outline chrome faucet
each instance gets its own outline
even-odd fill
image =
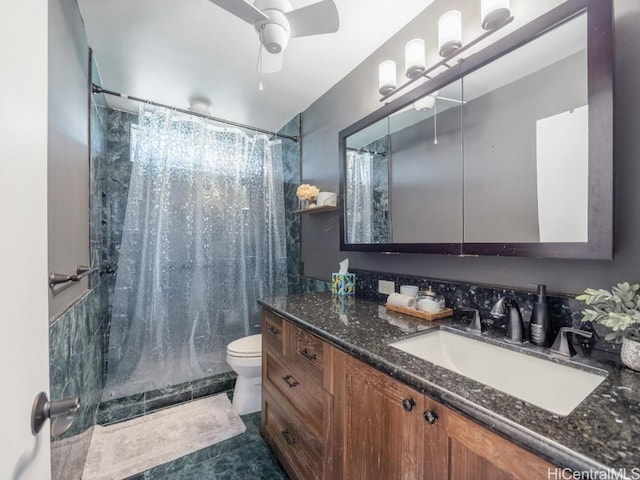
[[[496,302],[491,311],[490,314],[493,318],[502,318],[507,316],[507,327],[506,340],[513,343],[524,343],[526,340],[523,319],[517,302],[512,298],[508,296],[503,296]]]
[[[573,357],[576,353],[569,336],[569,334],[574,334],[582,336],[586,338],[592,338],[593,333],[574,328],[566,327],[561,327],[558,333],[554,343],[550,349],[551,354],[561,355],[567,357]]]

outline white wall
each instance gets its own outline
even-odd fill
[[[47,0],[3,1],[0,19],[0,62],[3,71],[0,77],[0,223],[1,227],[0,244],[0,373],[4,393],[0,398],[0,479],[45,480],[49,478],[50,464],[48,425],[37,438],[30,432],[30,412],[36,394],[49,388],[48,359],[47,223]]]

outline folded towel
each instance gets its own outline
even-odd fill
[[[397,293],[393,293],[388,296],[387,303],[393,305],[411,308],[415,308],[416,304],[416,298],[411,296]]]

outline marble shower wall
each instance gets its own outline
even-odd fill
[[[106,167],[104,171],[104,180],[105,188],[102,214],[107,226],[102,251],[104,262],[110,272],[115,274],[117,270],[118,260],[121,243],[132,168],[131,153],[131,137],[132,125],[137,125],[139,115],[103,107],[102,110],[106,125]]]
[[[108,295],[111,283],[108,275],[97,273],[90,278],[90,289],[72,306],[51,321],[49,328],[50,356],[50,398],[56,400],[73,397],[80,397],[81,405],[71,428],[60,437],[52,439],[51,449],[52,463],[52,480],[80,480],[89,445],[104,384],[104,365],[105,341],[109,320]],[[92,207],[103,203],[104,184],[102,180],[105,166],[105,125],[99,108],[93,103],[91,111],[91,152],[90,173],[91,191],[90,200]],[[99,209],[92,208],[90,218],[91,250],[90,254],[92,265],[102,265],[101,247],[106,232],[104,220]]]
[[[298,208],[299,203],[296,195],[296,190],[300,183],[301,173],[301,159],[300,142],[281,138],[282,143],[284,192],[287,262],[287,270],[289,291],[297,291],[300,275],[300,215],[292,213]],[[300,129],[301,115],[295,115],[278,133],[295,136],[300,136]]]
[[[387,156],[387,152],[388,140],[386,136],[366,146],[364,149],[375,153],[372,158],[371,179],[373,205],[372,208],[372,239],[374,243],[390,243],[389,194],[389,166]]]
[[[300,142],[296,142],[286,139],[282,139],[284,178],[285,221],[287,237],[287,263],[288,289],[289,293],[330,291],[330,283],[301,276],[300,251],[300,239],[301,221],[300,214],[292,213],[299,208],[299,201],[296,195],[296,191],[301,182],[301,157]],[[300,136],[301,128],[301,115],[298,114],[287,123],[278,133],[294,136]]]

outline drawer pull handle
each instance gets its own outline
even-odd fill
[[[281,433],[283,437],[288,445],[293,445],[296,443],[295,440],[288,430],[283,430]]]
[[[294,379],[295,380],[291,381],[292,377],[293,379],[292,375],[287,375],[283,377],[282,378],[287,385],[291,388],[295,387],[300,383]]]
[[[415,400],[411,398],[407,398],[402,401],[402,405],[404,410],[408,412],[412,410],[416,404]]]
[[[303,348],[299,353],[308,360],[312,362],[314,362],[317,360],[317,356],[313,353],[310,352],[308,348]]]
[[[431,411],[425,411],[423,415],[425,420],[428,424],[434,424],[438,418],[438,416],[437,411],[433,410],[429,410]]]
[[[268,333],[275,336],[279,336],[281,332],[276,328],[270,325],[266,327],[266,329]]]

